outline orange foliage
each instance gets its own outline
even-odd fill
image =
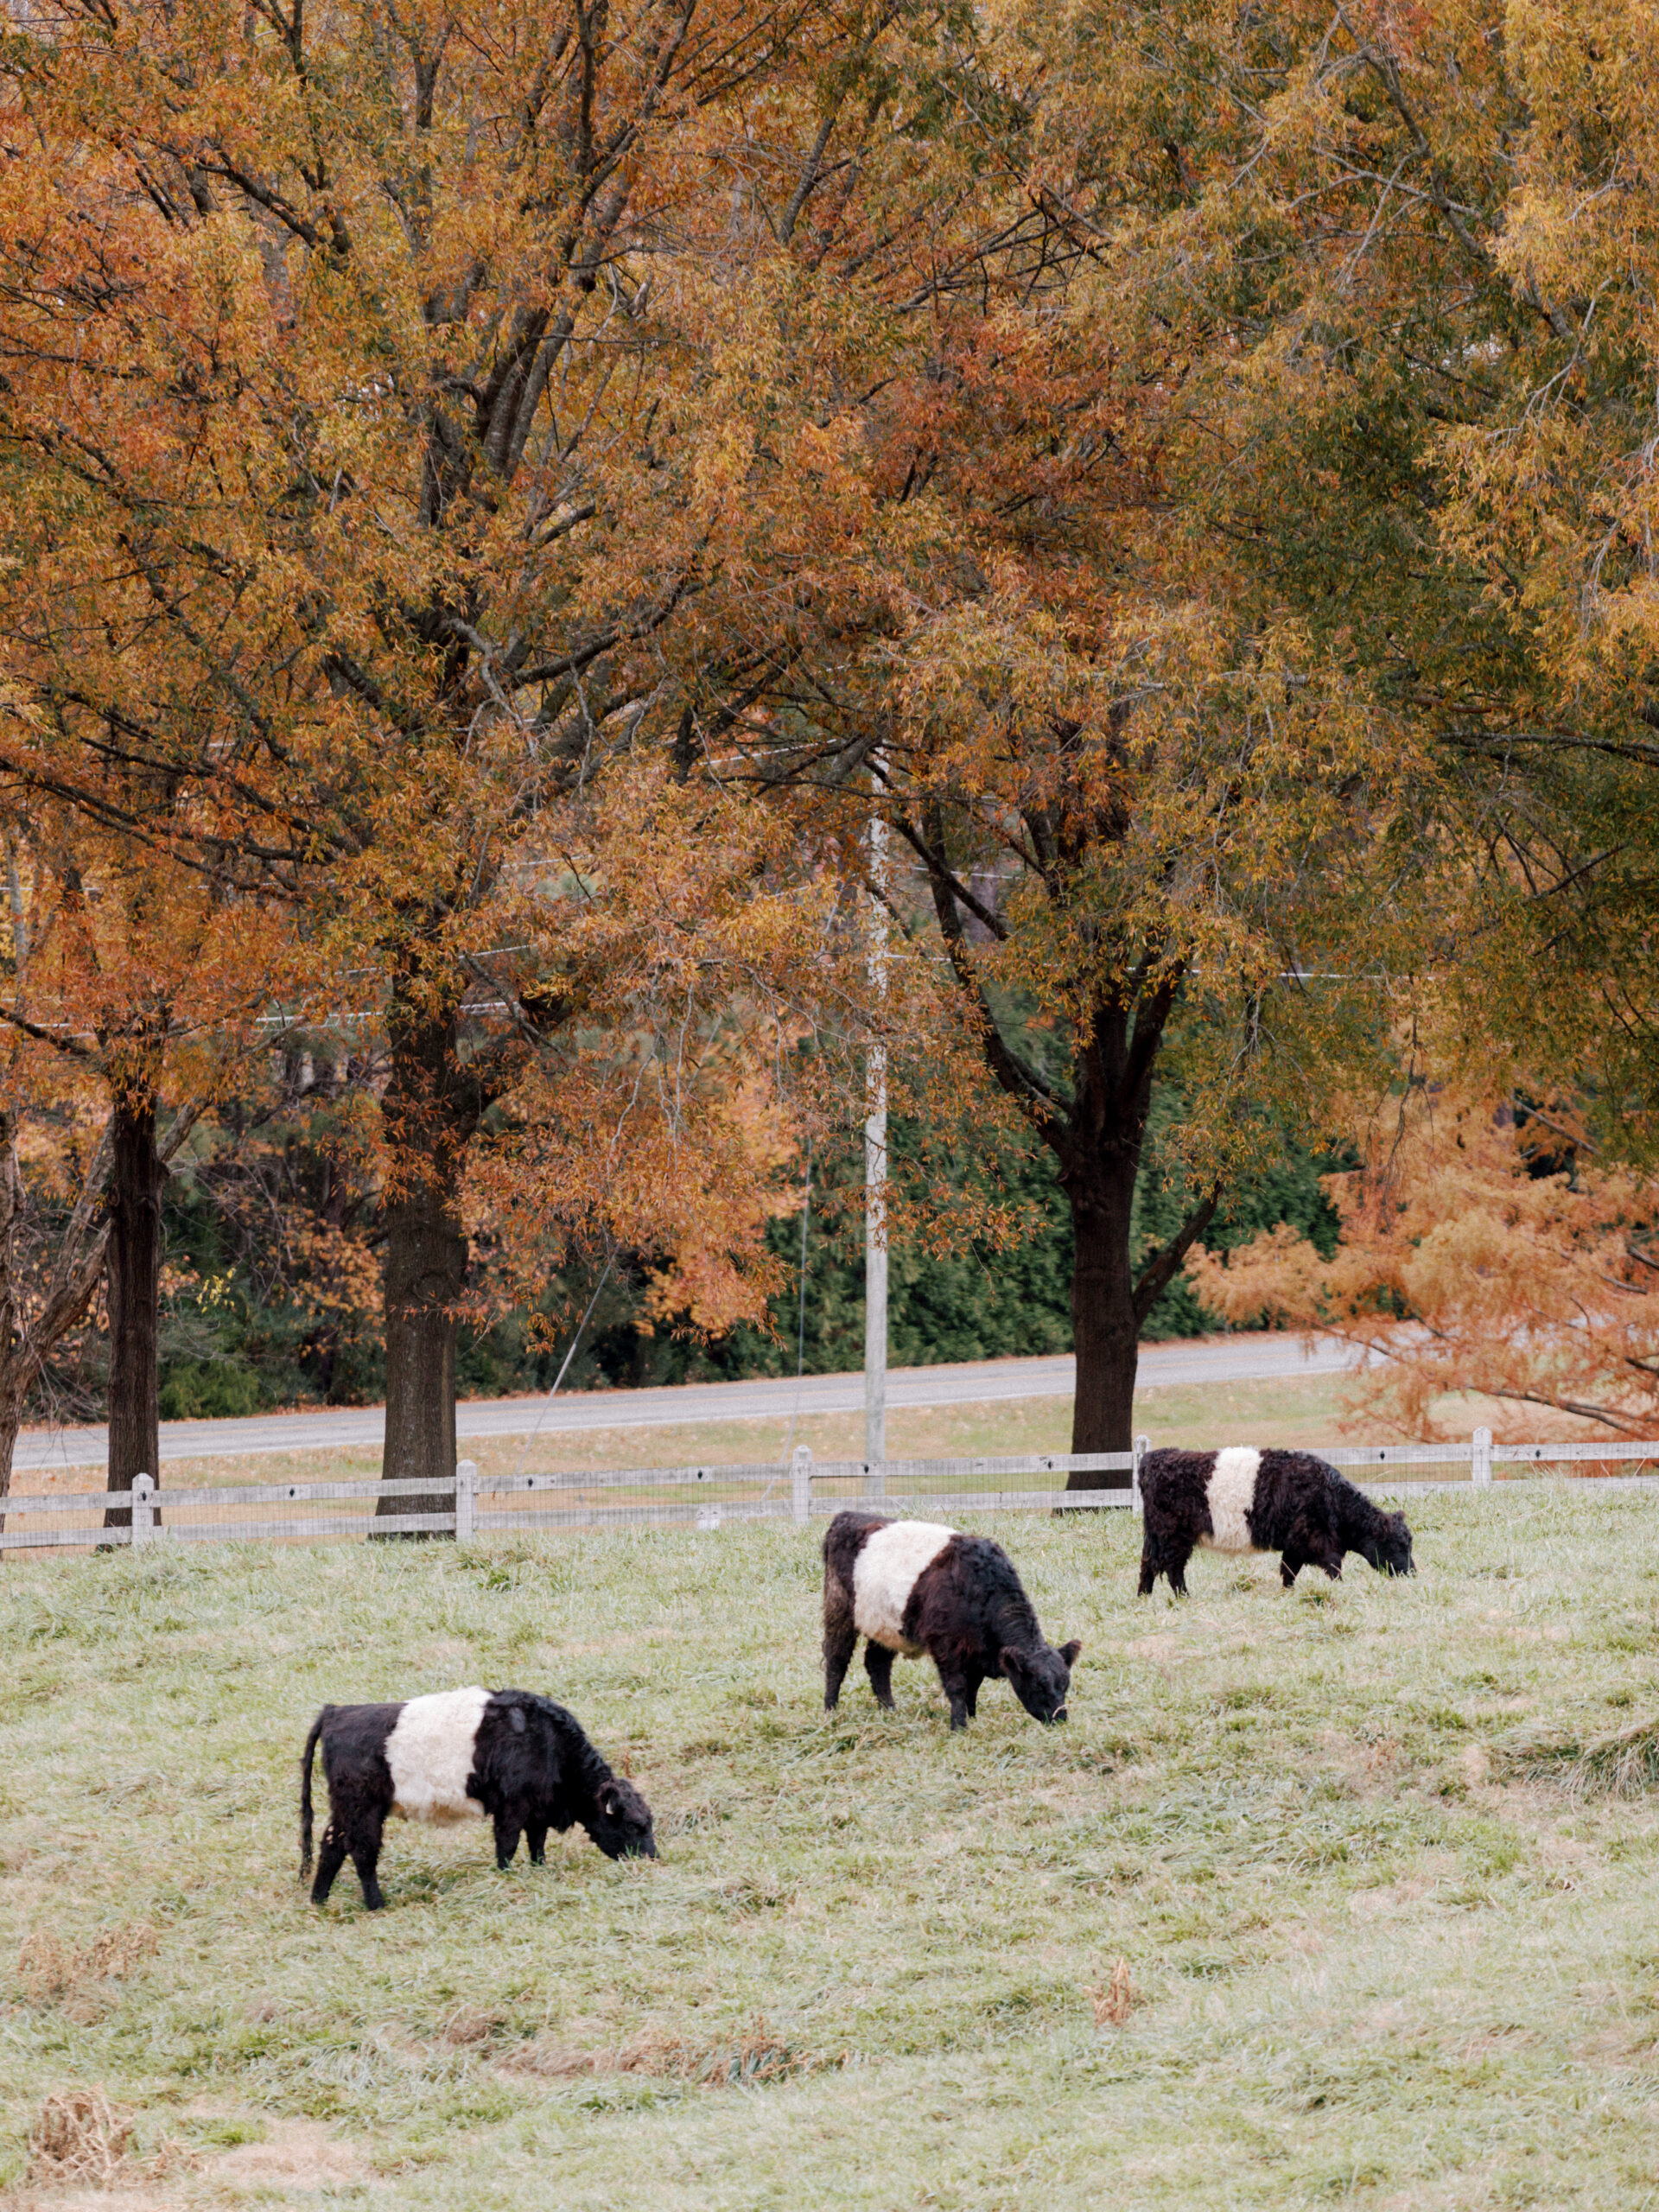
[[[1514,1405],[1502,1433],[1514,1441],[1537,1424],[1522,1407],[1545,1408],[1593,1423],[1598,1432],[1652,1435],[1659,1404],[1659,1183],[1597,1160],[1568,1113],[1520,1115],[1493,1096],[1417,1085],[1356,1129],[1361,1166],[1325,1179],[1341,1222],[1339,1246],[1331,1261],[1284,1226],[1224,1256],[1198,1249],[1186,1262],[1193,1287],[1207,1307],[1235,1324],[1266,1320],[1334,1333],[1382,1356],[1358,1384],[1363,1409],[1389,1415],[1412,1434],[1431,1438],[1456,1432],[1434,1409],[1441,1394],[1473,1391]]]
[[[799,1004],[835,973],[842,957],[829,942],[833,888],[778,891],[766,882],[779,827],[764,814],[677,779],[660,765],[637,761],[614,772],[607,804],[591,810],[578,866],[537,892],[541,930],[557,915],[561,981],[551,1008],[534,950],[498,963],[494,975],[524,1032],[537,1037],[474,1152],[467,1180],[468,1219],[480,1244],[498,1248],[497,1289],[531,1307],[574,1241],[658,1261],[653,1308],[706,1335],[761,1316],[778,1270],[764,1243],[767,1220],[798,1200],[797,1122],[779,1074],[804,1028]]]
[[[27,1400],[39,1387],[48,1363],[84,1322],[101,1273],[107,1232],[97,1219],[97,1203],[108,1155],[98,1104],[73,1084],[37,1085],[15,1049],[0,1054],[0,1499],[10,1491],[14,1446]]]
[[[172,1122],[160,1132],[160,1165],[177,1152],[245,1048],[279,926],[271,912],[220,897],[197,878],[164,886],[157,880],[144,844],[45,804],[7,836],[9,974],[0,994],[0,1496],[9,1483],[12,1445],[26,1398],[41,1388],[49,1361],[86,1319],[101,1274],[116,1265],[119,1208],[113,1185],[120,1111],[172,1103]],[[108,1300],[105,1314],[115,1347],[123,1319]],[[159,1288],[152,1276],[138,1295],[153,1310]]]
[[[823,99],[853,114],[876,36],[825,0],[772,11],[721,0],[647,0],[608,9],[463,0],[440,18],[362,0],[337,10],[138,1],[117,11],[35,8],[0,55],[0,112],[20,153],[0,169],[0,440],[11,499],[0,582],[0,775],[83,822],[151,888],[185,949],[208,1014],[223,1018],[220,971],[275,1010],[367,1020],[389,1047],[360,1134],[381,1184],[391,1397],[442,1355],[467,1270],[461,1215],[486,1200],[531,1269],[571,1232],[679,1255],[684,1310],[715,1326],[765,1299],[760,1242],[779,1156],[766,1065],[810,1022],[819,946],[813,852],[728,835],[730,799],[666,770],[681,666],[704,649],[702,606],[750,588],[749,536],[775,452],[835,475],[857,507],[858,448],[787,375],[791,234],[808,195]]]

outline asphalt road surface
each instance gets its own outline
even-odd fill
[[[802,1415],[861,1410],[863,1375],[855,1373],[658,1388],[466,1402],[457,1410],[460,1439],[787,1417],[798,1408]],[[1306,1351],[1300,1338],[1281,1333],[1170,1342],[1141,1348],[1139,1388],[1308,1376],[1339,1372],[1355,1363],[1352,1349],[1333,1339]],[[384,1408],[359,1407],[162,1425],[162,1461],[234,1454],[335,1449],[378,1445],[384,1434]],[[1075,1363],[1070,1355],[891,1370],[887,1404],[893,1409],[1072,1395]],[[14,1456],[14,1471],[107,1463],[107,1431],[101,1427],[23,1431]]]

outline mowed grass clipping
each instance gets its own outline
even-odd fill
[[[1418,1580],[1387,1584],[1351,1560],[1348,1580],[1281,1592],[1274,1562],[1197,1559],[1186,1605],[1133,1596],[1139,1528],[1126,1513],[1009,1517],[998,1524],[1052,1636],[1084,1638],[1067,1728],[1042,1731],[995,1684],[967,1734],[951,1737],[931,1668],[900,1665],[896,1715],[878,1714],[860,1670],[826,1721],[817,1668],[818,1534],[777,1525],[553,1538],[470,1554],[441,1544],[271,1550],[252,1546],[20,1563],[0,1573],[0,2179],[16,2204],[67,2204],[99,2177],[130,2208],[245,2202],[501,2208],[1038,2208],[1659,2205],[1659,1816],[1633,1763],[1622,1787],[1586,1788],[1603,1747],[1659,1714],[1659,1507],[1643,1497],[1538,1484],[1416,1502]],[[296,1757],[321,1702],[399,1697],[470,1681],[537,1688],[569,1703],[657,1811],[661,1863],[612,1866],[578,1834],[498,1875],[485,1831],[388,1830],[385,1913],[365,1916],[349,1871],[319,1915],[296,1880]]]

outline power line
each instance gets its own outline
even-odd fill
[[[536,1422],[524,1446],[513,1471],[515,1477],[523,1471],[524,1463],[534,1442],[546,1413],[565,1377],[580,1342],[613,1266],[616,1253],[613,1248],[569,1348],[554,1383],[538,1413]]]

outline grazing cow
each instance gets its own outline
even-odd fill
[[[1185,1570],[1195,1546],[1229,1553],[1280,1551],[1283,1584],[1288,1589],[1303,1565],[1319,1567],[1333,1580],[1340,1579],[1344,1554],[1357,1551],[1380,1573],[1414,1573],[1411,1534],[1402,1513],[1386,1513],[1325,1461],[1307,1452],[1232,1447],[1217,1452],[1163,1448],[1147,1453],[1139,1471],[1145,1525],[1139,1592],[1149,1595],[1160,1572],[1167,1575],[1173,1592],[1185,1595]]]
[[[330,1804],[312,1891],[313,1903],[323,1904],[346,1856],[353,1859],[370,1910],[385,1904],[376,1875],[384,1825],[390,1814],[437,1825],[491,1816],[499,1868],[508,1866],[524,1834],[532,1863],[543,1864],[548,1828],[563,1833],[579,1821],[607,1857],[657,1856],[649,1808],[630,1781],[616,1777],[567,1709],[532,1693],[470,1688],[387,1704],[324,1707],[310,1729],[302,1762],[302,1877],[312,1866],[312,1760],[320,1740]]]
[[[823,1540],[825,1710],[834,1710],[860,1634],[866,1637],[865,1664],[877,1702],[892,1710],[891,1676],[893,1655],[933,1656],[950,1705],[951,1728],[959,1730],[976,1713],[978,1688],[986,1678],[1005,1677],[1028,1713],[1044,1723],[1064,1721],[1071,1670],[1082,1646],[1075,1640],[1057,1649],[1046,1643],[1013,1563],[999,1545],[985,1537],[961,1534],[945,1526],[843,1511],[833,1519]]]

